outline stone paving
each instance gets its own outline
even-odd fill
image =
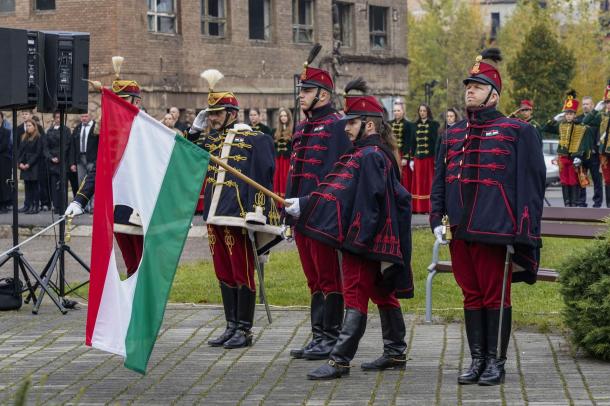
[[[381,346],[379,317],[371,313],[367,330],[356,357],[349,377],[329,382],[306,381],[305,375],[322,361],[291,360],[288,350],[303,345],[310,337],[307,309],[273,309],[274,323],[268,324],[262,307],[257,308],[255,327],[255,345],[247,349],[227,350],[207,346],[206,341],[221,332],[224,326],[220,307],[185,305],[170,305],[145,377],[123,368],[121,358],[84,346],[86,305],[63,316],[47,303],[38,316],[32,315],[27,305],[21,311],[0,313],[0,404],[12,404],[15,390],[29,376],[33,384],[28,396],[29,404],[128,404],[161,405],[179,404],[230,405],[509,405],[610,405],[610,365],[572,353],[564,338],[556,333],[542,334],[522,330],[514,332],[510,343],[506,384],[496,387],[462,386],[456,384],[457,372],[469,362],[464,330],[461,324],[425,324],[407,314],[408,363],[405,371],[365,372],[358,368],[360,364],[379,355]]]

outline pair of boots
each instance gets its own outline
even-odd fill
[[[253,325],[253,321],[255,306],[256,292],[251,290],[246,286],[236,287],[232,287],[221,282],[220,286],[225,316],[227,323],[225,331],[218,337],[207,342],[211,347],[223,347],[229,349],[247,347],[252,345],[252,334],[251,329]]]
[[[564,202],[564,207],[577,207],[579,199],[580,193],[580,185],[568,186],[562,184],[562,194]]]
[[[472,310],[464,309],[466,331],[472,359],[470,367],[458,377],[458,383],[463,385],[474,384],[485,386],[498,385],[504,383],[506,354],[511,332],[512,308],[504,308],[500,354],[497,354],[499,320],[501,309],[482,309]]]
[[[354,357],[360,340],[365,332],[367,319],[367,315],[349,307],[346,311],[342,329],[336,344],[330,354],[328,363],[321,366],[307,375],[309,380],[327,380],[340,378],[349,374],[351,361]],[[380,309],[380,313],[384,351],[382,356],[371,362],[362,364],[362,370],[375,371],[390,369],[403,369],[406,364],[406,355],[404,354],[406,347],[405,337],[406,331],[403,316],[400,308],[390,308],[388,309]]]
[[[298,359],[317,360],[328,359],[329,355],[336,343],[341,330],[344,310],[343,296],[339,293],[330,293],[326,296],[320,291],[313,293],[311,297],[311,310],[312,340],[303,348],[290,351],[290,355],[294,358]]]

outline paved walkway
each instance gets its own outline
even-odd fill
[[[28,397],[30,404],[128,404],[159,405],[177,404],[282,405],[502,405],[610,405],[610,365],[572,354],[563,337],[556,334],[540,334],[524,331],[514,332],[510,345],[506,384],[496,387],[458,386],[456,380],[457,372],[469,362],[462,324],[422,324],[407,316],[409,360],[405,371],[363,372],[358,365],[379,355],[381,345],[379,317],[372,315],[349,377],[329,382],[314,382],[305,380],[306,373],[322,362],[289,359],[289,349],[301,346],[309,340],[308,314],[306,310],[274,309],[274,323],[268,325],[262,308],[257,308],[254,346],[246,349],[228,350],[206,346],[205,341],[221,332],[224,326],[221,309],[217,307],[170,305],[155,349],[148,367],[148,374],[143,377],[124,368],[122,358],[83,346],[86,308],[63,315],[47,304],[38,316],[31,315],[27,306],[20,311],[0,313],[0,404],[11,403],[13,395],[25,377],[30,376],[33,384]]]

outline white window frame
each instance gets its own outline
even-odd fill
[[[292,20],[293,42],[299,44],[310,44],[314,42],[315,26],[315,0],[292,0]],[[298,22],[300,17],[299,12],[299,4],[301,1],[305,1],[309,2],[310,6],[311,20],[311,24],[301,24]],[[303,41],[299,40],[300,37],[299,32],[305,32],[309,31],[310,41]]]
[[[228,0],[215,0],[218,1],[222,1],[223,13],[223,17],[217,17],[209,15],[209,0],[201,0],[200,31],[203,36],[211,38],[225,38],[227,35],[227,27],[228,17],[227,19]],[[209,34],[209,23],[216,23],[222,26],[222,33],[219,35],[213,35]]]
[[[158,34],[173,35],[177,34],[178,29],[177,26],[177,17],[176,13],[177,7],[176,0],[172,0],[173,6],[173,12],[171,13],[160,11],[162,12],[157,11],[157,5],[156,0],[151,0],[152,10],[149,8],[147,3],[147,19],[148,31],[154,33]],[[172,18],[174,21],[174,31],[170,32],[159,31],[158,22],[158,17]],[[151,28],[148,21],[150,17],[153,17],[153,24]]]
[[[378,51],[389,50],[389,32],[388,17],[389,9],[388,7],[373,5],[369,5],[369,10],[368,14],[369,18],[369,32],[370,46],[371,50]],[[373,8],[383,9],[384,13],[385,31],[371,31],[372,14]],[[383,46],[376,46],[373,38],[378,36],[382,36],[385,38],[385,42]]]

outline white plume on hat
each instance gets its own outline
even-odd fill
[[[200,76],[205,79],[208,83],[210,91],[211,90],[213,90],[215,86],[224,76],[221,72],[216,69],[210,69],[203,71]]]
[[[124,57],[120,56],[113,56],[112,59],[113,68],[115,72],[117,78],[119,78],[121,67],[124,61]]]

